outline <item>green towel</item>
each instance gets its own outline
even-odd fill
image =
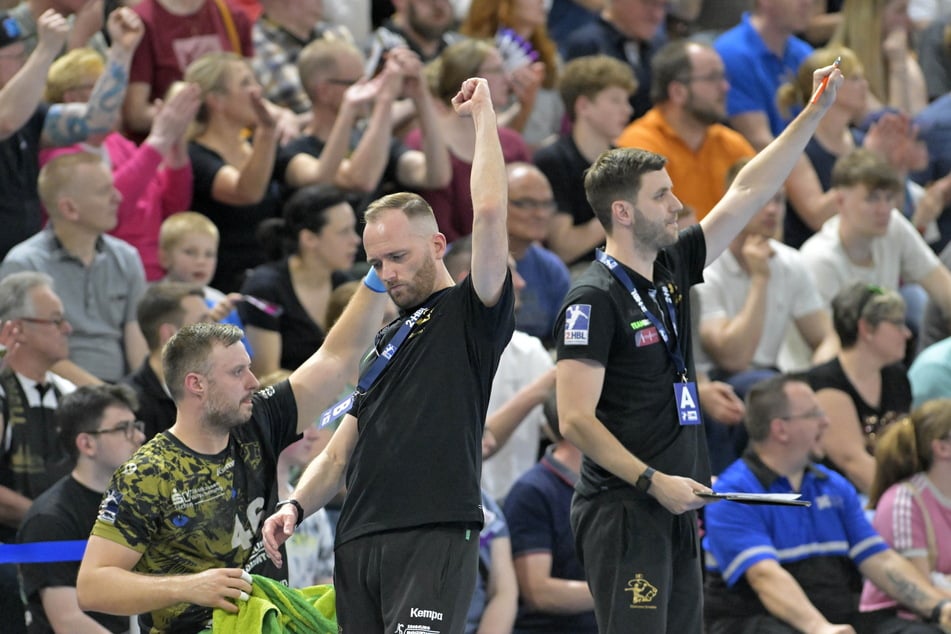
[[[275,580],[253,574],[252,592],[248,602],[238,602],[239,611],[236,615],[216,608],[213,613],[212,634],[246,634],[259,632],[263,634],[337,634],[334,587],[330,585],[313,586],[301,589],[290,588]]]

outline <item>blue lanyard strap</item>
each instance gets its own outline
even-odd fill
[[[318,421],[318,428],[323,428],[350,410],[356,395],[366,393],[386,367],[406,340],[417,323],[429,310],[436,297],[431,296],[429,300],[403,321],[396,333],[379,353],[376,358],[364,371],[360,376],[356,390],[345,398],[323,412]]]
[[[657,331],[664,343],[677,374],[686,383],[688,379],[685,362],[676,341],[678,334],[676,309],[670,295],[670,291],[665,284],[661,286],[662,295],[670,320],[673,333],[669,333],[661,318],[652,313],[648,308],[629,276],[620,264],[611,256],[600,250],[596,250],[596,257],[599,262],[606,267],[632,297],[639,308]]]

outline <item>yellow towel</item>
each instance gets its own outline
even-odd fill
[[[239,612],[234,615],[218,608],[213,611],[212,634],[246,634],[259,632],[263,634],[337,634],[334,589],[332,585],[313,586],[301,589],[290,588],[270,578],[253,575],[252,592],[248,602],[238,602]]]

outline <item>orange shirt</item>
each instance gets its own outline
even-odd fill
[[[669,125],[658,108],[654,107],[638,119],[629,124],[615,142],[618,147],[635,147],[651,151],[664,156],[669,160],[666,167],[673,183],[673,192],[685,206],[693,209],[697,220],[702,219],[722,197],[726,191],[725,178],[730,167],[741,159],[751,157],[755,154],[755,150],[741,134],[721,124],[710,125],[701,147],[694,153]]]

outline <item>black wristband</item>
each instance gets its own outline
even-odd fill
[[[935,606],[932,610],[929,617],[925,620],[929,623],[937,624],[940,623],[942,611],[945,605],[951,602],[951,600],[947,599],[941,599]]]
[[[279,510],[283,506],[289,504],[296,508],[297,516],[295,524],[295,528],[300,526],[305,516],[304,510],[301,504],[295,499],[291,498],[291,499],[280,501],[276,504],[275,510]]]

